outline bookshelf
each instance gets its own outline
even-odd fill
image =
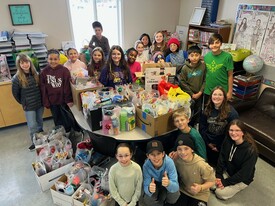
[[[202,55],[204,55],[208,50],[208,40],[210,36],[214,33],[218,33],[219,34],[223,37],[223,41],[224,43],[228,43],[229,41],[229,37],[231,29],[231,27],[229,26],[214,27],[208,26],[192,25],[190,24],[188,28],[188,36],[186,46],[187,44],[187,48],[191,46],[192,45],[197,45],[201,47],[203,51]]]

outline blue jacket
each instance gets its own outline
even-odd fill
[[[152,180],[152,178],[154,178],[156,182],[162,182],[162,178],[166,170],[168,177],[170,181],[170,183],[167,188],[167,189],[170,193],[174,193],[178,191],[179,189],[178,177],[176,168],[174,163],[172,159],[166,155],[165,154],[163,161],[163,165],[158,170],[154,168],[154,167],[149,159],[146,160],[143,166],[144,191],[148,196],[152,196],[152,193],[150,193],[149,188],[149,186]]]

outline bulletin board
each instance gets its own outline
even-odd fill
[[[248,4],[239,4],[238,6],[236,19],[235,30],[233,39],[233,43],[237,45],[237,48],[245,48],[250,50],[253,54],[257,54],[264,60],[265,64],[272,65],[270,66],[275,66],[275,5],[270,5]]]
[[[32,25],[33,23],[31,11],[30,6],[30,4],[11,4],[10,3],[9,8],[12,24],[13,26],[24,25]]]

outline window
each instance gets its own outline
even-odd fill
[[[109,41],[110,46],[116,44],[121,45],[121,40],[120,36],[121,32],[121,0],[69,0],[69,4],[73,36],[76,47],[79,51],[84,45],[88,45],[91,38],[94,33],[92,26],[92,22],[97,20],[102,24],[103,28],[103,35],[107,37]]]

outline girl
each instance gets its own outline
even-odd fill
[[[131,74],[133,82],[134,82],[138,79],[135,74],[135,72],[141,72],[141,66],[139,62],[136,62],[136,60],[138,53],[134,48],[131,48],[126,51],[127,58],[127,62],[130,69]]]
[[[184,51],[179,49],[180,47],[180,43],[178,39],[176,38],[170,38],[167,45],[169,49],[169,53],[166,57],[166,62],[171,62],[173,66],[176,66],[181,68],[184,64],[184,63],[188,56],[187,52]],[[177,70],[179,70],[178,67]],[[179,73],[179,71],[176,72]]]
[[[215,184],[215,176],[213,168],[206,163],[205,160],[194,153],[194,143],[190,137],[185,137],[179,136],[176,141],[175,145],[179,158],[175,160],[175,164],[177,171],[179,175],[180,191],[180,197],[175,205],[184,206],[190,206],[207,205],[210,194],[209,188]]]
[[[225,90],[222,87],[218,86],[213,89],[211,93],[208,101],[206,107],[202,113],[200,118],[199,129],[201,135],[205,142],[206,146],[208,160],[210,164],[216,165],[219,154],[220,148],[225,136],[226,130],[227,125],[233,120],[238,118],[238,114],[236,110],[227,102],[227,98]]]
[[[17,72],[12,79],[12,93],[17,102],[22,105],[24,111],[28,126],[31,140],[32,143],[29,149],[31,151],[35,149],[35,145],[33,143],[33,135],[38,132],[43,132],[43,116],[44,108],[42,104],[41,95],[39,87],[39,77],[37,72],[29,56],[22,54],[18,54],[16,61]]]
[[[138,39],[135,43],[135,47],[133,47],[137,50],[138,54],[136,58],[136,61],[142,64],[143,63],[147,62],[149,59],[149,50],[144,50],[144,46],[142,42],[139,40]]]
[[[121,85],[129,83],[132,83],[132,80],[131,73],[128,66],[124,56],[123,51],[121,47],[117,45],[115,45],[111,47],[106,66],[102,71],[99,80],[105,87],[115,87],[115,85]]]
[[[111,167],[109,173],[109,185],[111,196],[116,200],[116,205],[125,206],[135,206],[140,198],[143,179],[141,169],[139,165],[131,160],[133,152],[131,147],[126,143],[120,143],[117,147],[116,153],[116,157],[118,162]]]
[[[160,31],[159,31],[154,34],[154,38],[152,46],[150,48],[150,53],[153,57],[155,53],[159,51],[163,53],[163,55],[166,49],[166,44],[164,38],[164,34]],[[152,59],[153,61],[155,60],[153,59]]]
[[[103,48],[97,47],[93,49],[91,55],[91,60],[88,65],[87,68],[88,68],[88,72],[89,76],[94,77],[96,77],[96,79],[99,79],[100,74],[103,67],[105,63],[104,53],[102,49]]]
[[[257,152],[257,148],[254,140],[249,133],[245,130],[245,126],[243,122],[235,118],[229,125],[228,136],[224,141],[222,146],[216,170],[216,188],[215,193],[218,198],[225,200],[230,198],[240,191],[244,189],[253,181],[255,170],[255,166],[258,156]]]
[[[69,48],[67,51],[68,61],[63,65],[70,71],[71,77],[74,81],[76,78],[76,77],[80,77],[87,76],[87,68],[86,64],[78,59],[79,55],[76,49],[74,48]]]
[[[144,47],[144,49],[145,51],[150,49],[151,45],[152,45],[151,40],[149,35],[145,33],[144,33],[140,36],[139,40],[143,43]]]

